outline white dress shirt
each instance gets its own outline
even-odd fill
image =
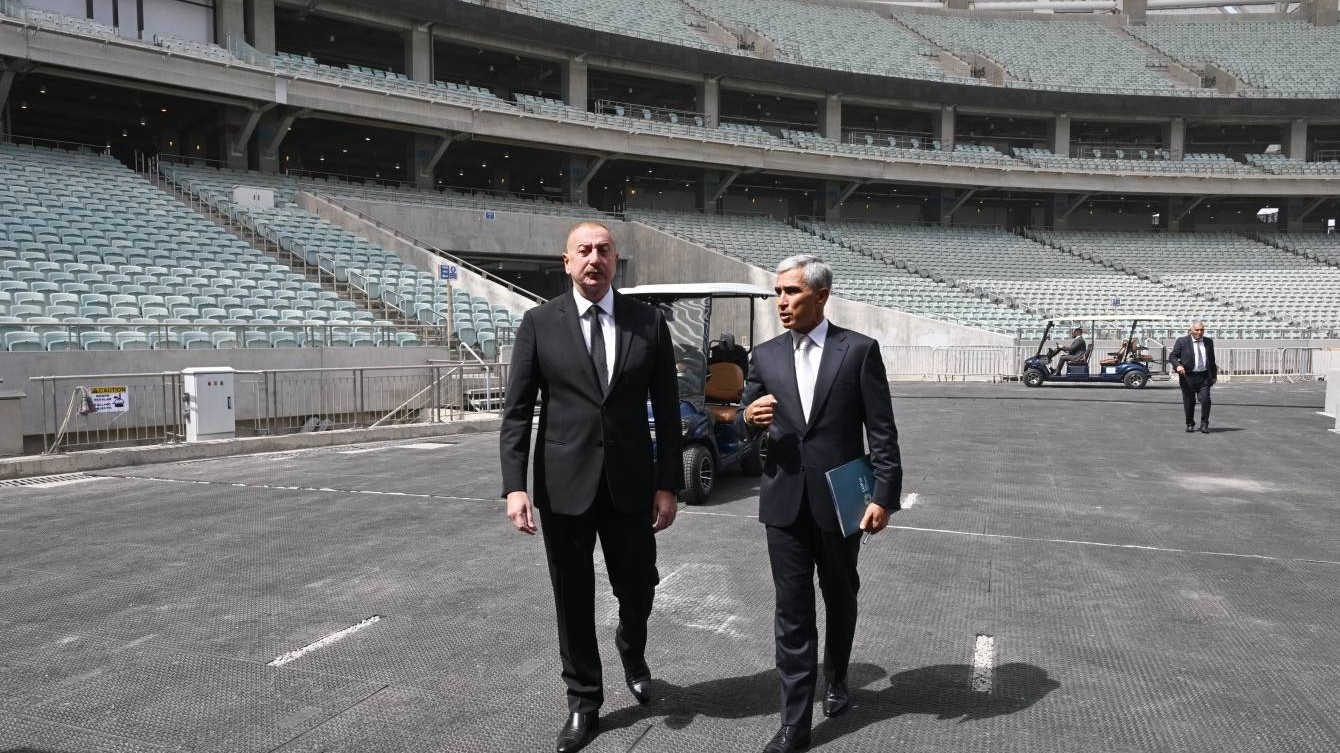
[[[792,332],[797,380],[797,385],[805,421],[809,421],[817,380],[817,375],[829,326],[828,320],[824,319],[809,332],[804,334]],[[810,343],[809,347],[805,347],[806,342]]]
[[[593,303],[582,296],[579,290],[574,285],[573,294],[575,301],[584,343],[589,354],[591,346],[590,320],[587,316],[588,310],[593,306],[598,306],[600,310],[599,318],[604,338],[606,366],[606,372],[613,380],[616,341],[615,334],[615,324],[613,314],[613,291],[612,287],[598,303]]]
[[[1192,372],[1203,372],[1207,370],[1207,360],[1205,352],[1205,345],[1203,339],[1198,340],[1193,338],[1193,347],[1195,354]]]

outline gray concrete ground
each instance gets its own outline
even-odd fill
[[[1212,435],[1184,434],[1179,393],[1166,383],[1139,392],[1102,387],[900,383],[893,386],[907,469],[908,507],[862,551],[863,582],[850,715],[816,725],[815,748],[826,751],[1332,751],[1340,749],[1340,514],[1340,435],[1326,431],[1319,384],[1217,386]],[[81,753],[87,751],[548,751],[565,713],[542,543],[509,530],[499,499],[496,434],[481,433],[103,471],[58,487],[0,487],[0,752]],[[775,730],[777,691],[772,668],[771,589],[754,479],[727,475],[710,505],[687,509],[658,540],[661,574],[648,658],[655,674],[655,704],[638,708],[623,689],[612,643],[614,605],[605,585],[598,603],[609,686],[597,751],[755,751]],[[266,663],[375,616],[380,620],[278,668]],[[979,634],[992,637],[991,654],[975,653]]]

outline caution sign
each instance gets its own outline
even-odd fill
[[[91,398],[95,412],[125,412],[129,410],[128,390],[127,386],[96,386],[88,388],[88,393]]]

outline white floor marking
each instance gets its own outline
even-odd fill
[[[973,659],[973,671],[971,681],[972,692],[989,693],[992,685],[992,676],[994,664],[994,640],[992,636],[986,635],[976,635]]]
[[[401,449],[438,450],[452,446],[447,443],[433,443],[413,443],[395,446],[390,449]]]
[[[901,507],[905,509],[914,506],[918,501],[919,497],[919,493],[909,493],[903,501]]]
[[[1304,560],[1296,558],[1288,559],[1263,555],[1191,550],[1175,548],[1128,544],[1117,544],[1084,540],[1056,539],[940,529],[889,525],[888,529],[951,534],[965,536],[1036,542],[1072,544],[1101,547],[1130,549],[1169,553],[1206,555],[1256,559],[1267,561],[1311,561],[1326,564],[1340,564],[1322,560]]]
[[[482,498],[377,490],[366,490],[287,486],[204,480],[178,479],[131,475],[122,475],[115,478],[198,485],[220,485],[241,488],[249,488],[292,491],[327,492],[379,495],[399,497],[480,502],[499,502],[497,498]]]
[[[269,662],[267,666],[280,667],[297,660],[311,652],[334,643],[368,626],[380,621],[381,616],[375,615],[356,624],[335,633],[329,635],[300,649],[282,655]]]
[[[358,454],[382,451],[390,448],[387,447],[373,447],[371,448],[366,448],[347,450],[339,451],[339,454]]]

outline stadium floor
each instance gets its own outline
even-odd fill
[[[1214,434],[1185,434],[1177,389],[1163,382],[1139,392],[1103,387],[898,383],[893,386],[907,473],[908,507],[862,551],[862,607],[852,674],[853,711],[833,721],[816,715],[815,749],[827,751],[1333,751],[1340,747],[1340,514],[1340,435],[1326,431],[1322,385],[1223,384],[1215,389]],[[311,450],[107,471],[60,487],[0,487],[0,751],[79,753],[87,751],[550,751],[565,713],[542,542],[510,531],[498,499],[496,432],[446,438]],[[603,582],[597,599],[608,685],[601,731],[590,751],[757,751],[775,730],[777,690],[772,664],[771,586],[753,479],[730,475],[709,505],[687,509],[659,539],[661,574],[649,651],[657,701],[639,708],[625,692],[612,646],[613,602]],[[375,616],[381,619],[278,668],[266,663]]]

